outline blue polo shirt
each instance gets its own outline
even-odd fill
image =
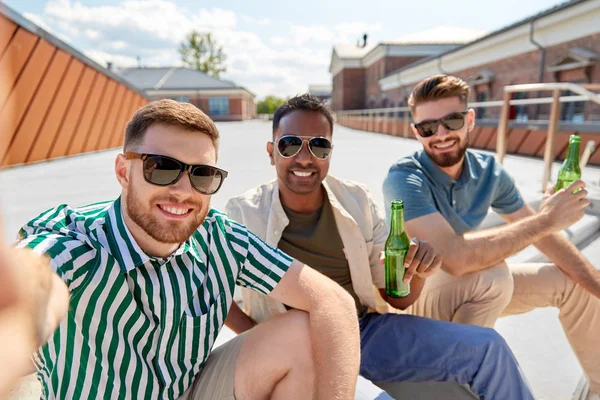
[[[512,179],[504,169],[492,156],[466,151],[462,172],[458,180],[454,180],[446,174],[421,150],[396,162],[390,169],[383,185],[383,189],[388,223],[390,218],[390,202],[395,199],[404,200],[404,217],[406,221],[437,212],[441,213],[457,234],[461,235],[476,228],[486,216],[490,207],[499,214],[507,214],[517,211],[525,204]]]

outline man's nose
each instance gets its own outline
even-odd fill
[[[441,122],[438,126],[436,133],[436,136],[438,136],[442,138],[446,136],[449,132],[444,126]]]
[[[302,164],[308,164],[312,162],[312,155],[309,149],[309,145],[307,142],[303,142],[300,150],[296,156],[295,161]]]
[[[174,184],[169,186],[169,191],[173,194],[177,195],[179,197],[187,197],[192,194],[194,194],[195,190],[192,185],[190,180],[190,176],[188,171],[184,171],[177,182]]]

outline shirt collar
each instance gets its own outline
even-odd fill
[[[474,167],[470,152],[468,150],[465,154],[465,158],[461,174],[458,180],[456,181],[440,169],[438,165],[434,163],[424,150],[422,150],[417,154],[417,158],[423,167],[436,183],[442,186],[448,186],[454,184],[461,186],[467,183],[472,179],[476,179],[478,176],[477,172]]]
[[[157,258],[149,255],[139,247],[125,223],[122,212],[121,196],[119,197],[108,210],[107,219],[107,236],[110,254],[118,261],[122,273],[127,273],[134,269],[143,265],[149,261],[153,261],[162,264],[169,261],[172,257],[180,255],[190,250],[193,246],[189,240],[185,242],[172,254],[166,258]]]

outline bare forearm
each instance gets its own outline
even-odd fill
[[[543,238],[533,244],[566,274],[574,281],[596,297],[600,298],[600,273],[580,251],[570,242],[560,234],[553,234]]]
[[[387,296],[384,289],[380,289],[380,293],[386,302],[395,308],[402,310],[406,309],[413,304],[419,297],[425,282],[425,280],[418,277],[419,276],[414,276],[410,283],[410,293],[408,296],[401,298],[394,298]]]
[[[225,322],[225,325],[231,329],[237,334],[244,332],[252,328],[256,325],[256,322],[251,318],[239,307],[235,301],[234,301],[231,306]]]
[[[533,215],[512,223],[494,228],[468,233],[461,237],[457,237],[456,243],[450,243],[444,255],[444,269],[451,274],[460,275],[485,269],[502,261],[532,244],[549,234],[547,227],[541,215]]]
[[[357,377],[359,372],[360,356],[360,340],[358,324],[355,306],[350,296],[344,293],[345,296],[330,296],[314,306],[310,313],[311,335],[316,370],[317,400],[342,399],[354,399],[354,394]]]

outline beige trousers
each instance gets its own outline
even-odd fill
[[[554,264],[535,263],[510,265],[504,263],[479,272],[456,277],[441,271],[428,279],[418,300],[406,311],[411,314],[441,320],[492,327],[500,316],[524,313],[540,307],[557,307],[559,311],[559,318],[567,338],[590,381],[591,392],[600,393],[600,300],[575,283]]]
[[[242,333],[214,350],[209,356],[205,364],[195,379],[191,387],[182,394],[177,400],[235,400],[234,389],[236,364],[241,348],[246,337],[246,333]]]

